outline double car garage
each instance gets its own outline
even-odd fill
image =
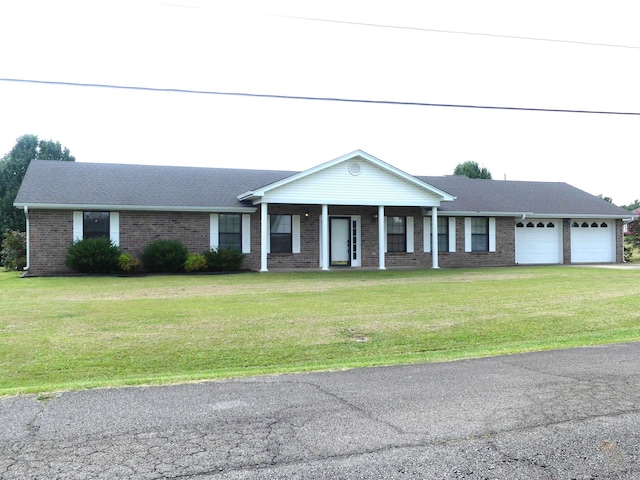
[[[561,219],[525,219],[515,223],[515,250],[516,264],[563,264],[563,223]],[[607,263],[616,261],[616,241],[615,220],[591,219],[571,219],[570,228],[571,263]]]

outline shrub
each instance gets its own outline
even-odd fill
[[[231,248],[221,248],[219,247],[204,253],[208,266],[209,270],[218,272],[229,271],[235,271],[239,270],[244,260],[245,255],[239,250]]]
[[[188,255],[188,250],[179,240],[157,240],[147,245],[141,257],[142,263],[147,270],[154,273],[172,273],[182,271]]]
[[[74,270],[84,273],[112,273],[118,270],[118,261],[121,251],[119,247],[115,246],[109,238],[103,237],[97,237],[76,241],[69,247],[65,263],[66,266]]]
[[[14,270],[22,270],[26,265],[26,236],[25,232],[6,230],[4,236],[0,253],[1,264],[7,271]]]
[[[184,270],[187,272],[193,272],[202,271],[207,269],[207,262],[206,258],[202,255],[197,253],[190,253],[187,258],[184,265]]]
[[[137,259],[126,253],[122,253],[118,259],[118,268],[122,271],[128,273],[133,273],[141,266],[141,262]]]

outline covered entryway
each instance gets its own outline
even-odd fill
[[[615,246],[616,242],[615,227],[615,220],[599,220],[595,219],[585,220],[572,220],[571,225],[571,263],[608,263],[616,261]]]
[[[563,260],[562,257],[562,224],[561,220],[555,219],[532,219],[517,222],[515,234],[515,254],[516,264],[561,264]]]
[[[330,266],[350,266],[351,250],[350,227],[351,217],[332,217],[330,220]]]

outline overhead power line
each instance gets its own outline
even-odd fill
[[[575,40],[552,39],[539,37],[523,36],[490,33],[462,31],[407,26],[382,24],[328,19],[321,18],[281,15],[270,15],[276,17],[310,21],[341,24],[393,29],[420,31],[436,33],[478,36],[534,41],[574,44],[581,45],[614,48],[636,49],[640,50],[640,46],[591,42]]]
[[[8,78],[0,78],[0,82],[6,82],[77,87],[115,89],[153,92],[176,93],[223,96],[276,99],[285,100],[297,100],[331,102],[407,106],[476,109],[516,111],[587,114],[613,115],[640,116],[640,112],[634,112],[546,108],[461,104],[438,103],[365,99],[288,95],[241,92],[231,92],[203,90],[135,86],[108,84],[88,83]]]

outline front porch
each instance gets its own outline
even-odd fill
[[[389,267],[439,268],[437,235],[431,235],[431,231],[437,231],[438,217],[437,207],[426,209],[418,207],[321,205],[287,205],[261,203],[259,207],[259,232],[260,272],[266,272],[272,269],[317,268],[328,270],[332,268],[375,268],[383,270]],[[291,217],[291,251],[276,251],[270,247],[275,239],[271,229],[277,228],[273,221],[282,217]],[[386,222],[388,217],[397,219],[401,227],[390,236]],[[388,237],[392,237],[394,243],[393,248],[388,248]]]

